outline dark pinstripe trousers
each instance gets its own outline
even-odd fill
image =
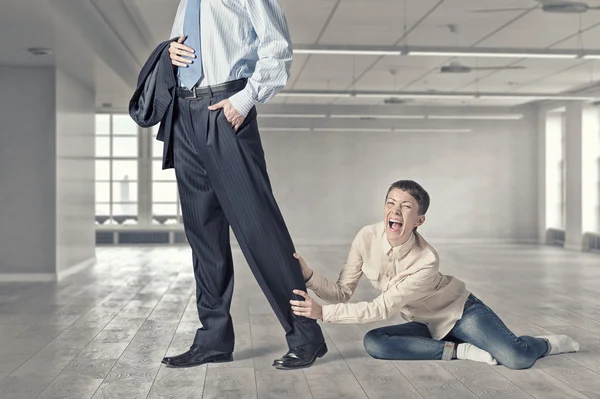
[[[316,320],[295,316],[291,310],[290,299],[303,299],[292,293],[294,289],[307,291],[299,263],[293,256],[295,249],[281,213],[272,192],[256,119],[256,108],[252,109],[236,134],[221,110],[209,111],[207,107],[229,97],[236,92],[218,92],[198,99],[178,98],[175,109],[174,140],[174,163],[180,197],[185,232],[193,252],[193,264],[196,283],[197,306],[202,328],[198,329],[194,343],[202,347],[223,352],[232,352],[234,348],[234,333],[230,310],[234,283],[229,231],[230,225],[253,273],[284,329],[289,349],[308,343],[320,343],[325,339]]]

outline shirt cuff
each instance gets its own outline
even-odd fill
[[[230,103],[236,111],[245,118],[255,104],[254,100],[251,93],[245,89],[233,95],[229,99]]]
[[[329,322],[331,323],[336,321],[336,307],[333,303],[329,305],[322,305],[322,311],[323,321],[325,322]]]

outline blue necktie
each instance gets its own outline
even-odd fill
[[[187,37],[184,44],[195,50],[196,57],[190,65],[189,63],[187,68],[182,67],[178,68],[180,81],[188,88],[190,89],[194,87],[202,77],[202,66],[200,40],[200,6],[201,0],[188,0],[185,12],[183,28],[183,32]]]

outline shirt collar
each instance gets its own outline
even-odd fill
[[[410,235],[409,238],[406,242],[401,245],[397,247],[392,247],[387,238],[385,234],[385,221],[379,225],[379,235],[382,241],[382,246],[383,254],[387,256],[393,253],[394,257],[398,259],[402,257],[407,253],[408,253],[413,246],[415,242],[415,234],[413,231]]]

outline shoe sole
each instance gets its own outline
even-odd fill
[[[223,354],[217,355],[206,359],[202,361],[189,364],[181,365],[174,365],[168,362],[162,361],[161,363],[165,364],[168,368],[186,368],[193,367],[208,363],[221,363],[232,362],[233,358],[232,354]]]
[[[310,367],[314,364],[317,359],[323,357],[328,351],[327,346],[324,344],[316,353],[315,357],[311,360],[311,362],[304,365],[289,367],[282,366],[274,363],[273,366],[278,369],[281,370],[296,370]]]

